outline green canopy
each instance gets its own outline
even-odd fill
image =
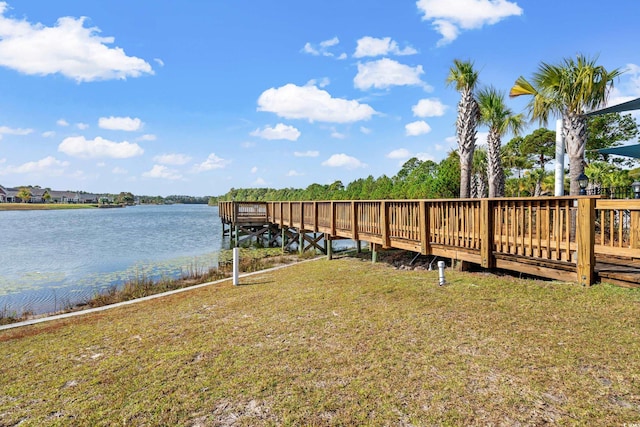
[[[631,145],[621,146],[616,147],[597,149],[598,153],[606,154],[622,156],[636,158],[640,158],[640,144],[635,144]]]
[[[586,117],[592,116],[610,113],[621,112],[640,109],[640,98],[638,98],[624,103],[608,107],[585,114]]]

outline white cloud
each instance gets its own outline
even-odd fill
[[[301,134],[299,130],[294,127],[280,123],[273,127],[266,126],[262,129],[257,129],[249,134],[252,136],[256,136],[264,139],[271,140],[281,140],[283,139],[291,141],[295,141],[299,138]]]
[[[106,165],[106,163],[104,162],[99,162],[95,165],[98,167],[105,167]]]
[[[409,123],[405,126],[405,131],[407,136],[417,136],[429,133],[431,131],[431,127],[427,123],[423,121],[417,121]]]
[[[334,154],[328,159],[322,163],[323,166],[334,167],[344,167],[348,169],[364,168],[364,167],[368,166],[356,158],[342,153],[340,154]]]
[[[331,137],[337,139],[345,139],[346,137],[346,135],[335,130],[333,130],[331,134]]]
[[[357,101],[338,98],[333,98],[329,93],[314,86],[299,86],[292,84],[288,84],[279,88],[272,88],[263,92],[258,99],[258,111],[271,112],[288,119],[306,119],[311,122],[317,121],[321,122],[346,123],[369,119],[377,112],[367,104],[362,104]]]
[[[64,119],[60,119],[56,121],[56,124],[63,127],[69,126],[69,123]]]
[[[348,58],[346,57],[348,57],[346,53],[344,53],[340,54],[337,58],[339,60],[343,60]]]
[[[54,131],[46,131],[42,133],[41,136],[45,138],[49,138],[55,136],[56,132]]]
[[[390,54],[399,55],[412,55],[417,53],[417,50],[412,47],[408,46],[403,49],[400,49],[397,42],[392,40],[390,37],[380,38],[365,36],[357,41],[357,46],[354,55],[355,58],[385,56]]]
[[[386,155],[387,158],[392,159],[406,159],[410,157],[410,153],[407,149],[403,148],[402,148],[391,151],[387,154]]]
[[[168,154],[164,154],[158,155],[153,158],[153,161],[160,164],[171,165],[183,165],[189,162],[192,158],[188,155],[175,153]]]
[[[150,134],[145,134],[137,138],[136,139],[136,140],[141,141],[154,141],[157,139],[156,135]]]
[[[164,67],[165,64],[163,60],[159,58],[155,58],[153,59],[160,67]]]
[[[2,139],[3,135],[18,135],[22,136],[30,134],[33,132],[33,129],[11,128],[6,126],[0,126],[0,139]]]
[[[290,177],[303,176],[304,174],[299,172],[295,170],[289,170],[286,176]]]
[[[151,66],[145,61],[137,57],[127,56],[122,48],[107,46],[114,43],[114,37],[101,37],[99,28],[83,26],[87,18],[60,17],[53,27],[48,27],[40,23],[33,24],[28,21],[5,16],[9,8],[6,2],[0,2],[0,65],[10,68],[29,75],[48,75],[58,73],[79,82],[85,82],[98,80],[125,79],[129,77],[137,77],[143,74],[154,74]]]
[[[416,4],[420,12],[424,15],[423,20],[431,21],[436,30],[443,38],[438,42],[438,46],[446,45],[456,39],[461,30],[478,29],[486,25],[493,25],[508,17],[521,15],[523,11],[516,3],[505,0],[418,0]]]
[[[611,106],[626,102],[640,97],[640,66],[635,64],[630,63],[625,66],[623,75],[619,78],[619,82],[612,90],[608,99],[607,106]],[[638,111],[630,113],[637,115]]]
[[[142,174],[143,177],[152,178],[158,178],[172,180],[180,180],[184,178],[178,171],[171,169],[166,166],[162,165],[154,165],[151,170],[147,171]]]
[[[250,141],[244,141],[246,142],[242,142],[241,145],[242,148],[251,148],[257,145],[255,144],[257,143]]]
[[[423,99],[419,100],[417,104],[412,107],[413,115],[419,117],[435,117],[444,115],[448,106],[442,104],[440,100],[436,98],[430,98],[428,99]]]
[[[372,130],[369,128],[362,126],[361,125],[360,130],[362,133],[367,135],[372,133]]]
[[[315,46],[309,42],[305,43],[305,45],[301,51],[305,53],[310,54],[314,56],[325,56],[332,57],[335,55],[329,51],[329,48],[338,45],[339,41],[338,37],[334,37],[334,38],[320,42],[317,46]]]
[[[423,86],[427,91],[430,87],[421,81],[420,77],[424,72],[422,66],[411,67],[400,63],[394,60],[385,58],[379,60],[358,64],[358,72],[354,80],[354,86],[359,89],[364,90],[375,88],[381,89],[393,86]]]
[[[317,86],[321,88],[323,88],[329,85],[331,80],[327,77],[325,77],[319,80],[315,79],[313,79],[309,80],[305,86]]]
[[[139,118],[123,117],[117,117],[111,116],[109,117],[100,117],[98,123],[100,128],[104,129],[113,130],[132,131],[136,131],[142,128],[143,122]]]
[[[302,152],[295,151],[294,154],[295,157],[318,157],[319,155],[319,151],[318,151],[308,150],[310,151]]]
[[[19,174],[38,173],[44,175],[51,175],[58,176],[63,174],[65,168],[69,166],[69,162],[65,161],[61,161],[52,156],[49,156],[37,161],[28,162],[18,166],[9,166],[3,169],[0,169],[0,175]]]
[[[58,145],[58,151],[62,152],[70,156],[82,158],[99,158],[103,157],[116,158],[129,158],[142,155],[145,151],[137,144],[126,141],[120,142],[113,142],[100,137],[90,140],[85,139],[83,136],[67,137]]]
[[[302,49],[302,52],[310,54],[316,56],[320,55],[320,52],[311,45],[308,41]]]
[[[111,172],[114,174],[121,174],[123,175],[128,173],[129,172],[125,169],[120,167],[114,167]]]
[[[211,153],[205,161],[199,164],[194,165],[193,172],[203,172],[226,167],[231,161],[220,158],[214,154],[216,153]]]
[[[263,178],[259,177],[251,184],[255,186],[259,186],[263,187],[267,185],[267,183]]]
[[[255,166],[251,168],[250,172],[253,174],[257,173],[258,169],[256,166]]]
[[[81,130],[85,130],[90,127],[89,126],[89,125],[85,123],[78,123],[77,122],[76,127]]]
[[[422,152],[415,154],[415,157],[422,161],[435,161],[435,156],[431,155],[433,154]]]

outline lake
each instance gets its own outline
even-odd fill
[[[52,312],[83,301],[100,291],[141,275],[150,277],[177,276],[190,267],[207,268],[216,266],[219,251],[229,247],[228,236],[224,241],[217,208],[204,205],[146,205],[113,209],[50,210],[28,211],[0,211],[0,224],[2,224],[0,258],[0,310],[15,311],[19,314],[24,310],[42,313]]]

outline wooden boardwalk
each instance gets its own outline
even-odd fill
[[[327,240],[343,238],[369,242],[375,248],[397,248],[476,264],[487,269],[501,269],[565,281],[576,282],[588,286],[600,280],[627,286],[640,286],[640,200],[608,200],[585,196],[575,197],[415,200],[265,202],[219,202],[219,214],[223,223],[235,226],[276,226],[280,228],[324,234]]]

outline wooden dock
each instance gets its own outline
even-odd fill
[[[275,202],[219,202],[219,212],[223,225],[255,232],[258,227],[276,227],[281,230],[295,229],[300,233],[322,233],[327,241],[342,238],[369,242],[373,248],[396,248],[476,264],[487,269],[500,269],[559,280],[579,283],[586,287],[600,280],[627,286],[640,286],[640,200],[607,200],[589,196],[572,197],[420,200],[329,201]]]

